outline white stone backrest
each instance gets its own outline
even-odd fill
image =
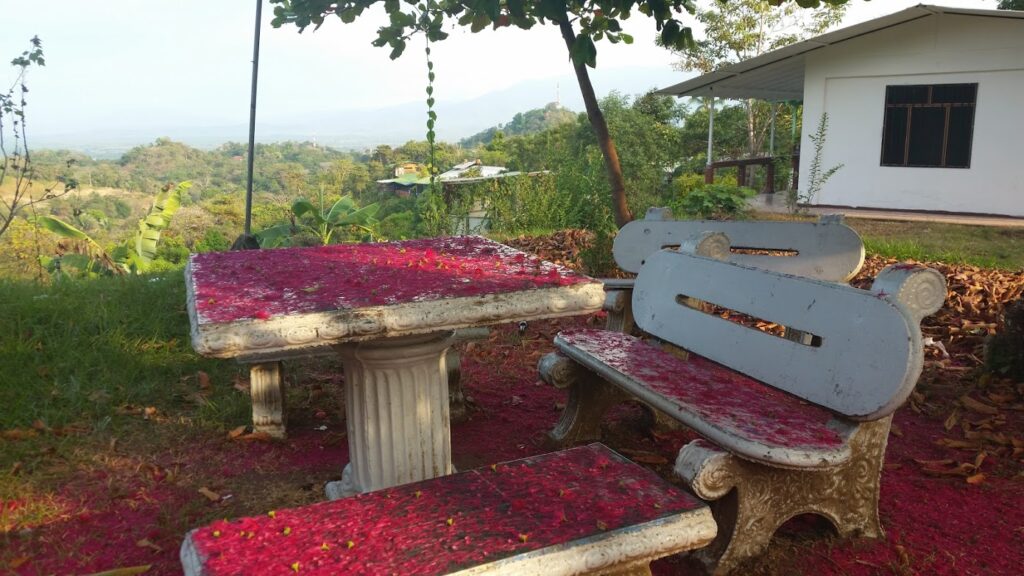
[[[613,243],[613,256],[621,269],[637,273],[647,257],[664,248],[680,246],[687,239],[704,232],[720,232],[727,235],[733,247],[727,258],[730,262],[811,278],[836,282],[846,282],[857,274],[864,262],[864,252],[862,240],[855,231],[835,219],[816,222],[734,221],[681,221],[659,219],[665,214],[654,213],[646,219],[630,222],[620,230]],[[785,251],[788,255],[749,254],[743,249]]]
[[[896,410],[910,394],[920,373],[923,358],[918,316],[893,297],[894,292],[876,293],[839,284],[778,273],[672,250],[662,250],[650,256],[638,275],[632,297],[636,322],[644,331],[773,386],[856,420],[876,420]],[[697,299],[812,335],[800,343],[727,320],[686,305]]]

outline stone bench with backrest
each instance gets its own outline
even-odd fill
[[[881,468],[892,414],[911,393],[924,363],[919,321],[940,308],[945,296],[945,280],[937,271],[917,266],[890,266],[879,274],[870,290],[774,272],[708,257],[723,254],[724,235],[707,233],[682,244],[679,250],[662,250],[647,257],[635,282],[632,305],[642,339],[613,330],[580,330],[560,333],[554,341],[559,352],[541,359],[542,378],[570,390],[570,399],[552,437],[567,444],[600,437],[601,414],[618,402],[633,398],[695,431],[702,437],[681,448],[675,469],[699,496],[710,501],[720,531],[714,543],[696,554],[712,572],[725,574],[746,558],[761,553],[780,524],[799,514],[814,513],[829,519],[842,535],[883,536],[877,509]],[[801,337],[791,339],[755,328],[756,319],[796,331]]]
[[[824,215],[816,222],[774,221],[727,221],[673,220],[669,208],[651,208],[643,219],[626,224],[618,233],[613,243],[613,256],[619,268],[628,273],[638,273],[647,257],[664,248],[674,248],[696,235],[706,232],[720,232],[728,237],[732,245],[717,245],[715,257],[727,261],[809,278],[844,283],[855,277],[863,265],[865,254],[862,240],[856,232],[844,224],[841,215]],[[631,294],[633,279],[605,279],[606,297],[605,309],[608,313],[608,328],[628,333],[632,328]]]
[[[583,574],[650,575],[649,563],[655,559],[706,545],[714,538],[716,529],[709,507],[687,493],[599,444],[595,444],[307,506],[274,511],[262,516],[220,521],[189,532],[181,548],[181,558],[186,576],[220,576],[240,574],[400,574],[404,575],[485,574],[565,576]]]

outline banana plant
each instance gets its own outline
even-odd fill
[[[69,223],[52,216],[37,216],[33,220],[36,225],[71,241],[66,247],[67,253],[58,259],[45,257],[42,264],[55,272],[63,265],[70,265],[91,276],[103,272],[110,274],[141,273],[147,270],[155,258],[161,234],[170,225],[171,219],[180,206],[182,197],[193,184],[189,181],[184,181],[173,187],[169,186],[158,194],[147,216],[139,221],[138,228],[133,238],[128,239],[108,252],[87,234]]]
[[[60,244],[64,254],[56,257],[40,256],[40,262],[46,269],[58,274],[62,271],[62,267],[76,268],[88,277],[106,274],[122,275],[126,273],[104,248],[87,234],[74,226],[58,218],[50,216],[37,216],[30,220],[36,225],[61,237],[70,240]]]
[[[378,221],[375,217],[380,207],[376,202],[361,208],[350,195],[343,196],[327,209],[321,192],[319,207],[307,199],[298,199],[291,206],[292,217],[290,222],[279,224],[256,234],[262,247],[267,248],[287,245],[295,234],[304,231],[313,234],[321,245],[329,245],[338,229],[362,232],[361,241],[372,241],[377,234]]]

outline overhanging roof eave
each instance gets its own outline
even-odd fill
[[[678,96],[717,96],[737,98],[760,98],[754,94],[758,89],[751,88],[749,80],[744,87],[729,84],[742,76],[755,72],[763,74],[777,68],[798,65],[802,68],[804,55],[809,52],[919,19],[944,14],[1024,19],[1024,12],[1006,11],[984,9],[960,9],[921,4],[901,11],[840,29],[772,51],[701,76],[655,91],[659,94]],[[801,99],[803,88],[803,74],[797,79],[795,75],[790,81],[795,83],[799,79],[799,88],[794,84],[781,91],[793,94],[799,92]],[[794,62],[799,57],[800,63]],[[726,96],[727,91],[733,96]]]

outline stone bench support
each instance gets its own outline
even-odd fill
[[[920,320],[938,310],[946,296],[944,278],[933,270],[914,265],[893,265],[880,273],[869,291],[730,262],[729,239],[719,232],[707,232],[646,257],[633,287],[632,310],[641,338],[613,330],[577,330],[560,333],[554,340],[558,351],[541,359],[539,370],[543,380],[570,391],[567,406],[549,438],[560,445],[599,439],[602,415],[616,403],[630,398],[703,436],[680,449],[675,469],[697,495],[710,501],[719,529],[716,541],[696,554],[712,574],[725,574],[764,550],[777,528],[788,519],[807,512],[821,515],[834,524],[841,535],[883,536],[878,514],[879,484],[892,414],[911,393],[923,366]],[[757,319],[783,327],[782,332],[768,333],[753,327]]]

